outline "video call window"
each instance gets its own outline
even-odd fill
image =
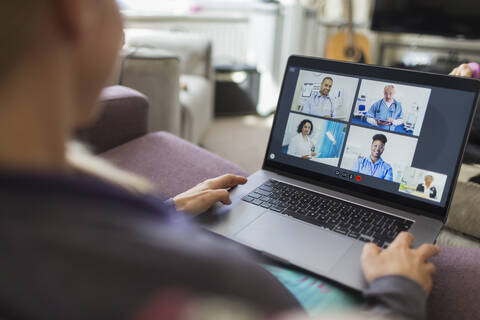
[[[405,193],[421,198],[433,201],[440,202],[447,179],[447,175],[446,175],[417,168],[409,167],[404,172],[400,182],[399,191]]]
[[[349,132],[341,164],[341,168],[353,171],[365,175],[373,176],[385,180],[399,183],[406,169],[411,167],[415,152],[417,143],[417,139],[403,135],[395,134],[386,131],[374,130],[357,126],[351,126]]]
[[[394,84],[379,81],[363,80],[359,92],[353,114],[352,123],[373,128],[405,134],[419,136],[424,119],[426,110],[431,93],[431,89],[419,87]]]
[[[346,124],[339,122],[317,118],[302,114],[294,113],[290,113],[282,144],[282,152],[288,155],[302,158],[316,162],[338,167],[340,154],[345,138]]]
[[[343,121],[349,121],[349,120],[359,79],[355,78],[323,73],[301,70],[299,74],[291,109],[291,111],[300,112],[320,117],[331,118]]]

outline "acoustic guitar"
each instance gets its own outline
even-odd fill
[[[370,52],[370,45],[366,36],[361,34],[355,33],[353,30],[353,19],[352,0],[344,0],[344,4],[347,14],[347,22],[346,29],[339,32],[330,37],[327,43],[326,48],[325,57],[331,59],[353,62],[371,63]]]

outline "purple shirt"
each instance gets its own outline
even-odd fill
[[[475,62],[472,62],[468,64],[469,66],[472,70],[472,77],[475,78],[479,79],[480,77],[480,66],[479,64]]]

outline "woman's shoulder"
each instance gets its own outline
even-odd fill
[[[294,135],[291,140],[299,140],[301,137],[301,133],[298,133]]]

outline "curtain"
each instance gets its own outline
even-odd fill
[[[328,121],[325,133],[319,136],[318,143],[321,147],[320,148],[320,153],[319,158],[339,158],[341,150],[345,136],[345,124],[337,122]],[[336,141],[336,145],[328,138],[327,134],[329,131]]]

